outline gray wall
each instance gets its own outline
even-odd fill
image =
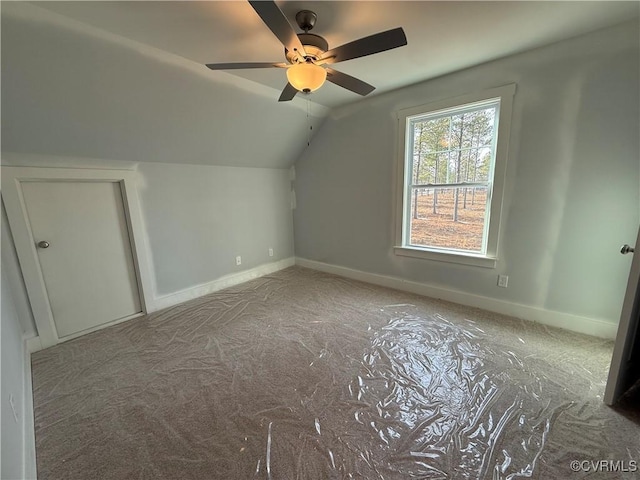
[[[280,92],[221,72],[212,72],[203,65],[86,26],[22,1],[2,6],[2,163],[10,165],[85,168],[138,168],[138,189],[156,289],[154,296],[162,296],[216,280],[221,277],[294,255],[288,167],[306,145],[308,132],[306,104],[303,100],[277,105]],[[9,277],[9,281],[22,298],[18,306],[29,309],[20,275]],[[317,128],[326,109],[315,106],[311,121]],[[7,258],[16,260],[9,235],[6,250]],[[29,319],[24,331],[34,333],[35,327]],[[235,266],[235,256],[242,255],[242,266]],[[268,257],[268,248],[274,248],[274,257]]]
[[[2,81],[2,147],[4,151],[132,161],[265,167],[289,167],[306,145],[308,132],[306,102],[302,99],[278,104],[279,91],[219,71],[215,72],[195,62],[85,26],[25,2],[11,2],[2,5],[1,43]],[[317,128],[326,108],[314,105],[310,122]]]
[[[289,169],[166,164],[101,161],[87,159],[5,153],[2,159],[5,165],[41,167],[45,165],[66,168],[136,169],[136,188],[140,203],[144,234],[154,287],[153,296],[157,298],[216,280],[226,275],[236,273],[293,256],[293,221],[291,207],[291,185]],[[17,259],[3,211],[3,264],[16,269],[2,268],[16,274],[9,277],[11,285],[26,301],[26,293],[17,266]],[[35,331],[35,327],[30,319],[25,321],[25,331]],[[236,266],[235,257],[242,256],[242,265]],[[273,257],[269,257],[269,248],[273,249]]]
[[[289,171],[284,169],[269,169],[182,165],[166,165],[146,163],[139,165],[139,182],[138,189],[156,281],[158,295],[164,295],[216,279],[222,276],[293,256],[293,229],[291,208]],[[234,259],[238,255],[242,257],[242,265],[237,267]],[[268,257],[268,248],[273,248],[274,256]]]
[[[635,238],[640,219],[639,84],[638,22],[634,22],[472,68],[338,109],[329,116],[311,146],[296,163],[297,210],[293,213],[296,256],[373,273],[384,274],[496,299],[566,313],[617,322],[631,261],[618,253],[620,245]],[[393,206],[395,201],[393,176],[397,154],[397,128],[394,111],[509,83],[517,83],[497,269],[490,269],[395,256],[392,249],[395,243]],[[498,273],[510,275],[508,290],[496,287]]]

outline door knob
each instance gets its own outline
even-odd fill
[[[44,249],[49,247],[51,245],[46,241],[41,241],[36,245],[40,248],[42,248]]]
[[[620,252],[622,254],[634,253],[634,248],[630,246],[627,244],[626,244],[622,246]]]

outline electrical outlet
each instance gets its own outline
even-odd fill
[[[273,249],[274,248],[269,248],[268,251],[269,257],[273,257],[274,254]]]
[[[241,261],[241,256],[237,256],[236,259],[236,265],[241,265],[242,259]]]
[[[508,279],[509,279],[508,275],[499,275],[498,278],[498,282],[497,284],[499,287],[506,288],[508,287]]]

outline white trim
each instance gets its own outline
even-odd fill
[[[137,318],[141,317],[145,315],[142,311],[134,314],[110,321],[90,328],[61,337],[59,337],[59,343],[65,342],[94,332],[112,326]]]
[[[54,168],[89,169],[116,170],[129,170],[133,171],[137,169],[138,162],[94,158],[86,157],[74,157],[45,154],[24,153],[3,151],[0,160],[1,166],[26,167]]]
[[[501,217],[508,157],[513,101],[516,90],[516,84],[506,85],[477,92],[441,100],[428,104],[407,108],[396,111],[398,141],[397,142],[396,174],[394,179],[395,203],[394,215],[396,244],[394,254],[489,268],[495,268],[495,260],[498,256]],[[423,250],[415,251],[408,243],[407,237],[409,209],[404,207],[408,197],[411,172],[406,169],[406,151],[409,147],[409,139],[406,131],[409,118],[422,114],[456,108],[462,105],[481,102],[490,99],[500,99],[500,106],[497,120],[497,141],[494,152],[493,173],[488,190],[489,202],[485,227],[485,242],[482,255],[472,254],[468,255],[462,252],[451,253],[441,250],[427,247]],[[484,257],[489,261],[477,261]],[[424,255],[428,249],[429,255]]]
[[[296,257],[296,265],[353,279],[373,284],[452,302],[547,325],[593,336],[609,339],[615,338],[618,325],[605,320],[586,317],[520,304],[490,298],[464,292],[407,280],[397,277],[370,273],[349,268]]]
[[[39,335],[33,335],[24,338],[26,351],[30,354],[41,350],[44,348],[40,339]]]
[[[37,479],[36,453],[35,446],[35,435],[32,380],[31,365],[31,349],[34,344],[33,340],[39,337],[28,337],[23,339],[23,352],[24,356],[23,375],[23,407],[22,411],[23,419],[23,446],[22,450],[23,454],[23,465],[22,470],[25,480]]]
[[[427,259],[436,261],[476,266],[486,268],[495,268],[498,259],[487,256],[468,254],[457,252],[440,252],[429,249],[425,249],[407,246],[404,247],[396,246],[393,251],[397,255],[410,257]]]
[[[61,341],[57,334],[30,226],[20,184],[24,181],[41,181],[54,180],[77,181],[107,181],[120,183],[132,252],[142,311],[146,313],[151,296],[152,277],[146,248],[141,212],[135,185],[137,172],[128,170],[78,169],[2,166],[2,193],[10,226],[37,328],[41,346],[45,348]]]
[[[172,306],[233,286],[294,266],[296,262],[294,256],[285,259],[261,265],[257,267],[221,277],[213,281],[156,298],[149,304],[148,313]],[[59,338],[58,342],[62,342],[133,319],[145,314],[135,314],[130,316],[91,328],[68,336]],[[38,335],[25,338],[25,347],[28,353],[33,353],[45,348]]]
[[[454,109],[461,105],[479,102],[489,99],[496,98],[503,96],[507,96],[514,97],[516,90],[516,84],[512,83],[503,86],[491,88],[474,93],[471,93],[439,100],[430,103],[402,109],[397,111],[397,118],[402,119],[408,116],[415,116],[424,113],[434,112],[446,109]]]
[[[289,258],[266,264],[244,271],[223,276],[213,281],[202,284],[192,287],[170,294],[156,298],[153,303],[153,309],[148,312],[159,310],[172,306],[233,286],[255,279],[295,265],[295,257],[289,257]]]

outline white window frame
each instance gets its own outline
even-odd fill
[[[516,90],[515,83],[503,86],[397,111],[398,129],[397,181],[396,190],[396,245],[393,250],[396,255],[427,259],[490,268],[495,268],[498,258],[498,245],[509,143],[513,100]],[[466,105],[491,100],[500,100],[498,119],[497,141],[495,148],[495,159],[493,167],[493,178],[489,178],[490,186],[490,202],[486,227],[486,249],[484,254],[431,247],[421,247],[409,244],[408,229],[410,202],[408,208],[408,203],[412,169],[408,167],[412,159],[412,147],[411,136],[407,135],[409,122],[414,118],[443,110],[459,108]]]

